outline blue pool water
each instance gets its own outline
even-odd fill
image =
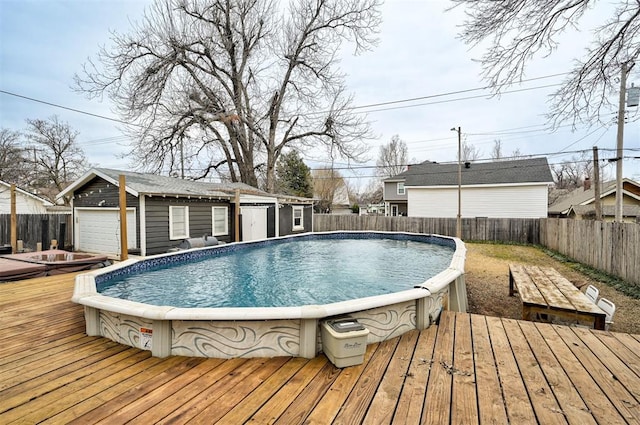
[[[380,239],[345,239],[293,240],[260,246],[249,246],[245,249],[222,251],[217,255],[181,264],[157,266],[143,272],[114,277],[101,282],[97,289],[102,295],[150,304],[178,307],[278,307],[324,304],[408,290],[434,276],[449,266],[454,252],[453,247],[408,240]]]

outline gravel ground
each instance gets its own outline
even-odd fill
[[[584,292],[587,285],[592,284],[599,288],[601,297],[609,298],[617,306],[611,331],[640,334],[640,300],[629,297],[602,282],[590,278],[545,254],[542,250],[534,247],[509,245],[466,243],[467,253],[465,269],[466,273],[465,281],[467,287],[469,307],[469,312],[485,315],[520,319],[522,310],[518,296],[508,297],[508,264],[513,263],[521,263],[553,267]]]

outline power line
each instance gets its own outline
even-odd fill
[[[491,89],[496,87],[500,87],[511,84],[504,83],[496,86],[492,85],[486,86],[443,93],[403,99],[376,103],[365,105],[355,106],[347,109],[353,110],[374,107],[383,106],[400,103],[410,102],[432,98],[448,96],[476,91]],[[559,74],[554,74],[521,80],[520,83],[533,81],[565,75],[568,73],[557,73]]]
[[[400,106],[387,108],[376,109],[364,111],[356,112],[357,113],[364,113],[381,112],[393,110],[412,108],[421,106],[425,106],[438,104],[455,102],[460,101],[481,98],[486,98],[486,95],[478,95],[474,96],[470,96],[452,99],[429,102],[420,103],[411,105]],[[553,87],[561,85],[560,83],[558,84],[554,84],[542,86],[505,91],[501,92],[501,94],[508,94],[527,91],[535,90],[545,88]],[[321,111],[317,112],[313,112],[301,115],[313,115],[326,113],[331,111]],[[347,110],[354,108],[345,108]],[[440,96],[444,96],[444,94]]]
[[[394,104],[412,102],[419,100],[449,96],[476,91],[491,89],[497,86],[486,86],[435,94],[389,101],[356,106],[345,108],[347,110],[363,109]],[[138,124],[130,123],[118,119],[97,114],[38,99],[0,89],[0,93],[62,109],[119,123],[142,127]],[[486,95],[479,95],[435,102],[431,102],[413,105],[409,105],[401,107],[387,108],[376,110],[364,111],[361,113],[376,112],[397,109],[402,109],[410,107],[414,107],[465,100],[476,98],[486,97]],[[513,93],[551,87],[556,86],[561,84],[551,84],[553,85],[540,86],[501,92],[502,94]],[[567,73],[560,73],[520,80],[520,83],[533,81],[565,75]],[[330,111],[319,111],[300,115],[308,115],[323,114]],[[508,84],[504,84],[496,87],[501,87]]]
[[[58,108],[63,109],[82,114],[123,124],[130,125],[139,126],[138,124],[128,123],[124,121],[118,119],[105,116],[65,106],[26,96],[14,93],[0,89],[0,93],[20,98]]]
[[[577,154],[591,152],[592,148],[579,150],[536,153],[534,154],[520,155],[516,157],[510,157],[508,156],[497,159],[493,158],[482,158],[473,160],[469,162],[476,163],[497,162],[501,160],[510,160],[520,158],[564,156],[571,154]],[[350,166],[349,165],[342,167],[333,167],[334,170],[347,170],[370,169],[384,168],[386,166],[370,165],[356,165]],[[451,161],[447,161],[437,162],[438,165],[450,165],[457,164],[457,160],[453,160]],[[416,164],[399,164],[387,165],[391,167],[410,166],[415,166],[423,163],[418,163]],[[600,151],[610,151],[614,152],[617,150],[613,148],[599,148]],[[325,170],[329,168],[325,167],[319,168],[310,168],[312,171]],[[570,162],[588,162],[592,159],[586,160],[579,159]],[[640,149],[628,148],[624,148],[623,151],[636,151]],[[313,160],[314,162],[323,163],[330,165],[330,162]],[[554,165],[561,164],[561,162],[556,163],[551,163],[548,165]],[[622,157],[628,159],[633,159],[633,156]],[[603,162],[607,162],[607,158],[600,160]]]

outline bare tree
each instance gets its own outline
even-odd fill
[[[556,189],[574,189],[583,186],[585,178],[593,178],[593,162],[586,151],[577,156],[574,156],[570,159],[557,164],[552,165],[551,169],[555,182]]]
[[[60,121],[56,115],[46,120],[36,119],[27,121],[28,126],[25,135],[26,139],[32,144],[33,156],[26,161],[32,165],[32,174],[30,178],[30,188],[55,203],[55,197],[58,193],[82,174],[89,165],[82,149],[78,146],[76,139],[79,133],[71,128],[68,123]]]
[[[513,150],[510,155],[505,156],[503,152],[501,140],[497,139],[498,140],[494,140],[494,144],[491,151],[490,157],[494,160],[498,160],[507,159],[511,160],[520,158],[523,156],[519,148]]]
[[[92,96],[108,95],[118,106],[122,119],[140,126],[131,128],[138,139],[132,154],[147,169],[172,171],[183,158],[176,152],[186,149],[198,161],[200,170],[191,169],[191,177],[200,179],[214,172],[256,186],[259,171],[264,172],[266,190],[274,191],[276,162],[285,147],[301,149],[323,146],[344,158],[357,160],[365,153],[364,139],[371,137],[370,128],[362,115],[356,115],[349,109],[352,99],[346,93],[344,75],[337,70],[337,53],[343,42],[353,42],[357,53],[375,44],[374,34],[379,23],[379,0],[300,0],[285,6],[274,1],[254,0],[158,0],[146,13],[143,21],[135,26],[130,34],[113,34],[111,49],[103,48],[97,56],[102,68],[90,61],[85,65],[83,75],[75,77],[78,88]]]
[[[527,63],[535,57],[547,57],[556,49],[559,35],[572,30],[577,31],[586,11],[599,2],[587,0],[526,0],[496,1],[452,0],[460,6],[464,6],[467,17],[460,38],[475,46],[487,42],[485,52],[481,60],[484,76],[498,92],[507,85],[521,80],[525,72]],[[554,125],[566,120],[590,123],[597,121],[605,123],[610,121],[611,101],[617,102],[618,83],[623,65],[632,66],[640,51],[640,2],[618,0],[614,5],[604,5],[601,25],[593,30],[591,43],[581,58],[575,58],[573,67],[561,86],[552,97],[548,117]]]
[[[0,180],[18,185],[19,186],[26,187],[28,180],[29,167],[27,167],[25,157],[25,151],[20,142],[20,133],[15,131],[4,128],[0,128]]]
[[[482,152],[476,146],[465,141],[463,141],[461,145],[461,161],[466,162],[474,161],[481,157]]]
[[[379,180],[371,179],[368,183],[362,194],[360,196],[360,202],[364,204],[377,204],[383,202],[383,184]]]
[[[503,158],[502,147],[502,142],[499,140],[494,140],[494,144],[490,155],[492,159],[497,160],[501,159]]]
[[[320,200],[316,204],[317,211],[322,213],[331,212],[333,205],[339,201],[339,198],[344,198],[346,192],[346,202],[349,203],[348,194],[348,190],[343,177],[338,171],[330,168],[323,168],[321,169],[316,169],[312,171],[314,197]]]
[[[377,167],[377,174],[383,178],[392,177],[405,171],[408,164],[408,149],[406,143],[399,138],[399,135],[395,134],[387,144],[380,146],[378,158],[376,163]]]

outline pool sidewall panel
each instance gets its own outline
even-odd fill
[[[318,321],[347,315],[360,321],[370,331],[366,343],[375,343],[399,336],[413,329],[426,327],[438,319],[440,312],[449,307],[450,285],[463,284],[457,290],[465,290],[463,277],[466,248],[461,240],[450,237],[399,232],[324,232],[289,236],[257,241],[228,244],[217,247],[199,248],[175,254],[162,254],[139,260],[133,259],[76,277],[73,301],[98,311],[100,335],[123,344],[153,351],[154,355],[171,355],[226,358],[245,357],[302,356],[307,357],[322,350]],[[241,308],[179,308],[151,305],[108,297],[99,294],[97,288],[108,276],[125,274],[187,259],[192,255],[198,258],[211,254],[212,249],[235,250],[257,245],[263,245],[293,238],[376,238],[387,237],[417,240],[456,247],[449,267],[413,289],[390,294],[363,298],[329,304],[294,307]],[[163,329],[163,338],[153,339],[154,322]],[[153,348],[153,342],[167,346]],[[87,322],[88,333],[91,325]]]

